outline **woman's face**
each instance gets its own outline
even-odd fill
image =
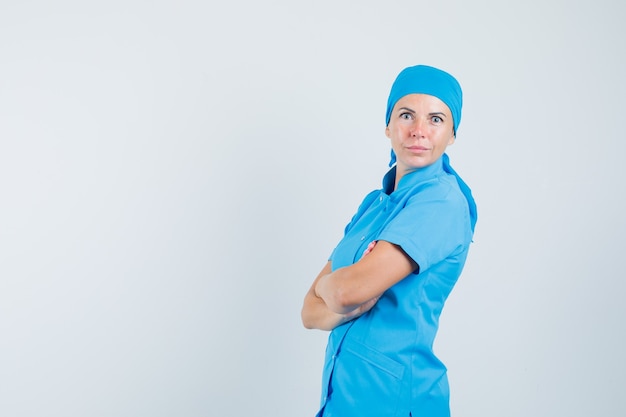
[[[441,157],[447,146],[452,144],[455,138],[451,113],[446,104],[436,97],[425,94],[410,94],[403,97],[395,104],[385,133],[390,140],[397,159],[397,172],[405,172],[429,166]]]

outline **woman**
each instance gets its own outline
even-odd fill
[[[390,169],[383,179],[383,187],[367,195],[345,230],[345,234],[306,294],[302,311],[304,327],[330,330],[323,375],[321,408],[317,417],[384,416],[449,416],[449,393],[445,366],[434,355],[432,348],[442,307],[463,268],[476,223],[476,208],[470,190],[450,166],[445,149],[454,142],[461,117],[462,91],[456,79],[449,74],[433,67],[419,65],[404,69],[394,82],[388,99],[385,132],[392,146]]]

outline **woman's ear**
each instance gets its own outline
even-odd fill
[[[389,127],[387,124],[387,127],[385,129],[385,135],[389,138],[390,138],[390,134]]]

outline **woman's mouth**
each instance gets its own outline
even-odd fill
[[[426,147],[422,146],[417,146],[409,146],[405,148],[412,152],[424,152],[430,150]]]

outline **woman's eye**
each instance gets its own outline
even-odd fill
[[[400,116],[401,119],[408,120],[411,118],[411,114],[409,113],[401,113]]]
[[[432,119],[433,122],[435,123],[439,123],[443,122],[443,119],[441,117],[437,116],[433,116]]]

